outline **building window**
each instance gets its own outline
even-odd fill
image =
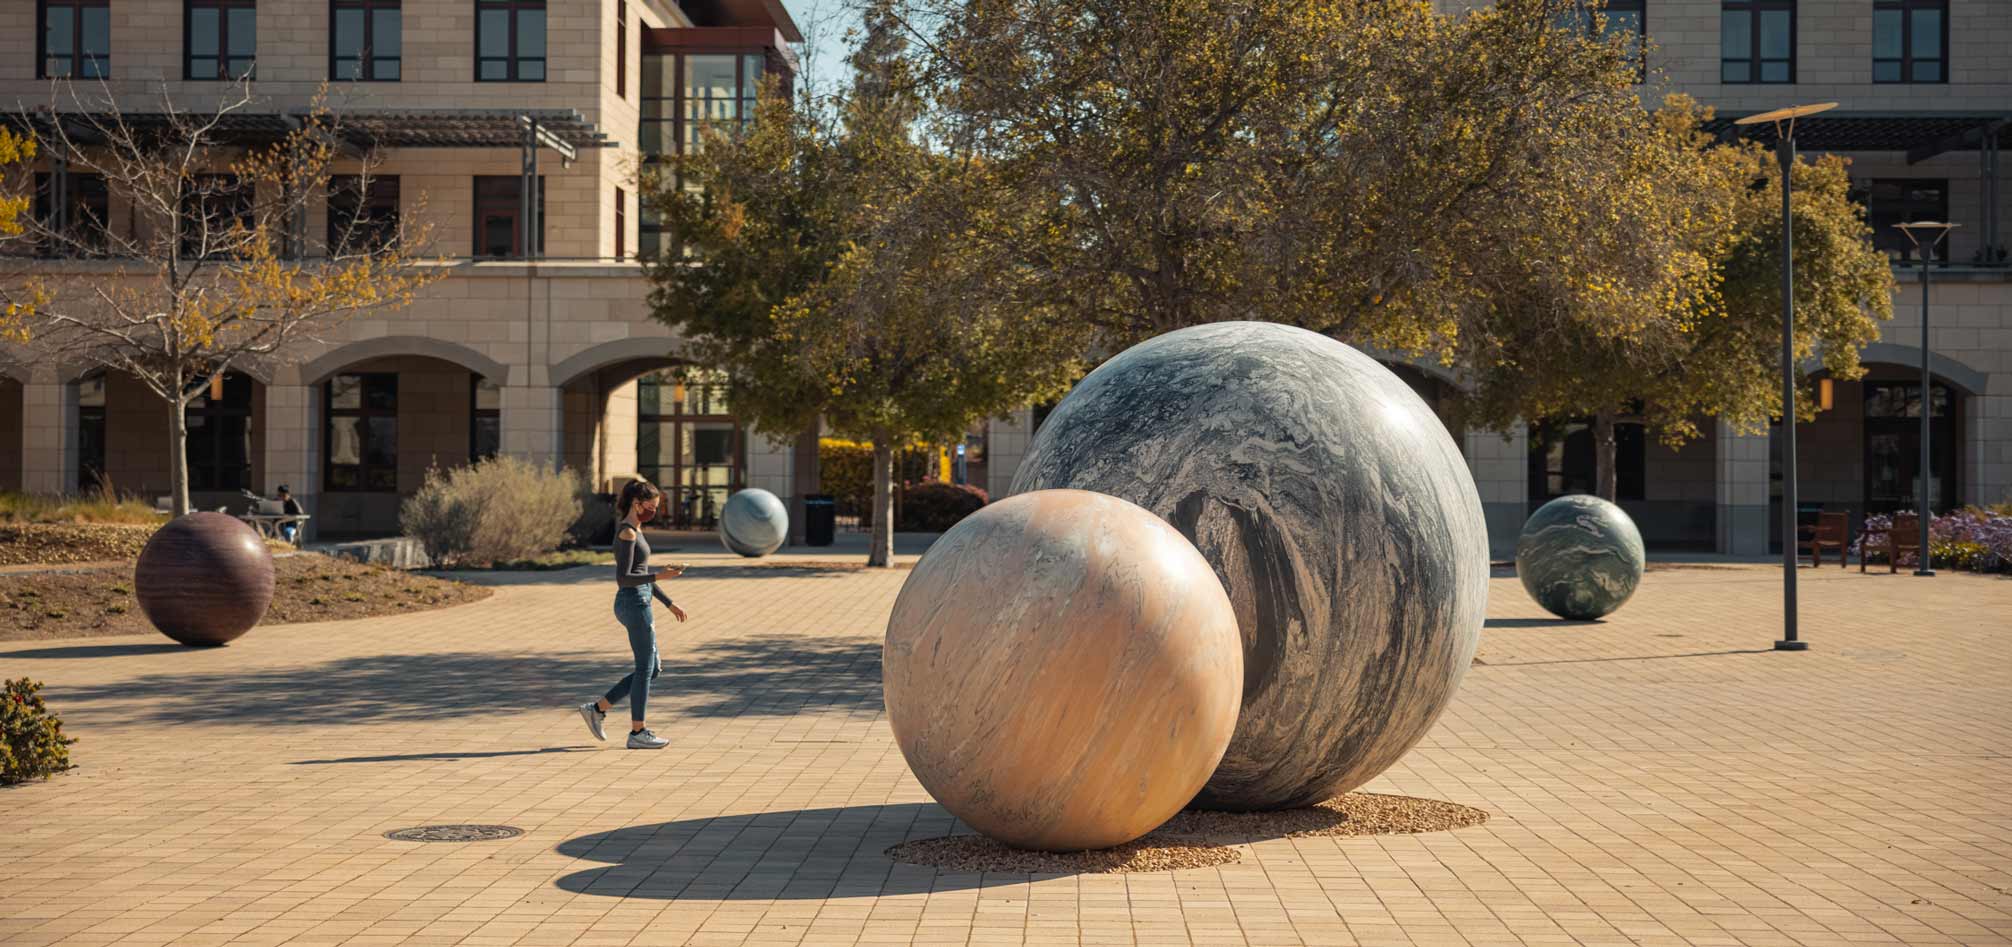
[[[80,492],[91,492],[99,489],[106,465],[106,378],[103,373],[77,380],[79,416],[79,457],[77,486]]]
[[[185,416],[187,425],[186,447],[190,490],[230,491],[247,489],[251,483],[251,419],[252,381],[242,374],[228,373],[222,379],[220,398],[211,399],[215,387],[207,388],[188,404]]]
[[[378,251],[395,245],[399,230],[400,183],[397,176],[369,177],[342,175],[329,178],[327,214],[327,249],[332,256]]]
[[[344,81],[398,81],[401,77],[402,31],[402,13],[400,0],[331,0],[330,79]]]
[[[236,176],[227,174],[196,175],[182,197],[181,254],[186,258],[205,259],[236,254],[243,246],[246,236],[255,226],[252,188],[241,186]]]
[[[616,187],[614,194],[614,253],[617,260],[626,258],[626,224],[627,220],[626,203],[626,194],[622,188]]]
[[[753,120],[766,61],[763,54],[664,54],[646,54],[642,61],[642,90],[639,139],[646,166],[663,164],[663,158],[697,148],[707,128],[730,131]],[[639,210],[639,256],[656,257],[662,253],[666,238],[660,216],[645,203]]]
[[[1530,430],[1529,491],[1532,505],[1570,494],[1597,494],[1597,459],[1591,418],[1533,423]],[[1645,439],[1642,424],[1621,422],[1615,425],[1616,458],[1616,500],[1642,500],[1645,494]]]
[[[1765,83],[1795,83],[1795,0],[1723,0],[1721,17],[1722,66],[1721,81],[1728,84]]]
[[[546,77],[546,5],[544,0],[477,0],[476,77],[477,81],[544,81]]]
[[[470,462],[493,458],[500,452],[500,414],[501,388],[495,381],[479,375],[471,377],[471,421]]]
[[[242,79],[251,75],[255,64],[257,18],[255,0],[185,0],[185,78],[192,80]]]
[[[1945,179],[1875,179],[1857,189],[1853,195],[1866,209],[1867,222],[1873,232],[1873,244],[1895,261],[1918,260],[1913,242],[1894,225],[1917,221],[1947,221],[1949,212],[1948,183]],[[1945,261],[1949,258],[1949,241],[1945,239],[1936,245],[1935,259]]]
[[[109,76],[110,46],[110,0],[40,0],[38,7],[38,34],[40,38],[38,64],[39,78],[104,78]]]
[[[1869,382],[1864,383],[1865,503],[1869,515],[1919,509],[1921,387],[1919,382]],[[1931,506],[1942,513],[1956,506],[1961,493],[1958,445],[1961,429],[1961,398],[1939,381],[1931,385],[1929,493]]]
[[[1941,83],[1947,81],[1945,52],[1948,46],[1947,0],[1875,0],[1873,18],[1873,80],[1880,83]]]
[[[628,39],[628,8],[626,0],[618,0],[616,7],[616,28],[615,32],[616,46],[615,66],[616,72],[616,91],[619,98],[627,99],[627,83],[626,79]]]
[[[339,374],[325,383],[324,397],[327,409],[324,450],[326,460],[324,484],[329,491],[396,492],[398,488],[397,465],[397,375],[393,373]]]
[[[1576,0],[1573,7],[1566,13],[1560,25],[1602,41],[1617,36],[1622,37],[1627,47],[1629,60],[1637,67],[1638,81],[1645,77],[1644,41],[1646,33],[1646,0],[1610,0],[1596,12],[1588,0]]]
[[[104,178],[97,174],[71,172],[63,175],[65,194],[60,207],[54,199],[56,175],[40,171],[35,177],[35,196],[32,210],[34,217],[42,226],[66,235],[67,243],[37,246],[37,255],[50,256],[103,252],[107,245],[107,222],[109,218],[109,192]],[[60,208],[62,215],[60,221],[56,215]]]
[[[520,258],[525,256],[521,242],[522,177],[512,176],[475,176],[474,208],[475,257]],[[541,175],[537,184],[537,216],[539,223],[536,244],[538,252],[542,254],[545,246],[543,228],[545,200],[545,180]]]
[[[681,528],[712,528],[729,494],[742,485],[741,434],[726,399],[726,379],[722,372],[685,368],[653,373],[638,380],[638,473],[661,487],[668,497],[659,521]]]

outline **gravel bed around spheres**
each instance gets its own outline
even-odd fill
[[[274,598],[259,627],[305,622],[344,620],[435,609],[481,600],[494,594],[490,588],[309,553],[275,556],[277,578]],[[64,571],[0,575],[0,641],[34,641],[66,638],[156,634],[133,598],[133,563]]]
[[[1149,834],[1133,842],[1107,849],[1068,853],[1021,851],[976,834],[914,840],[893,846],[884,854],[896,862],[929,866],[949,872],[989,871],[1052,874],[1160,872],[1228,864],[1240,860],[1238,846],[1271,839],[1314,837],[1347,837],[1446,831],[1482,824],[1490,815],[1481,809],[1442,801],[1373,793],[1350,793],[1309,807],[1267,812],[1183,811]]]
[[[21,523],[0,525],[0,566],[97,562],[136,558],[159,525]]]

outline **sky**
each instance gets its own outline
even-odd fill
[[[784,5],[805,35],[809,62],[806,68],[806,78],[827,88],[844,77],[845,35],[847,29],[859,21],[851,0],[784,0]]]

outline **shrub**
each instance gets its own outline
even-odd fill
[[[908,486],[905,491],[900,510],[899,528],[906,531],[939,532],[946,530],[985,505],[989,498],[985,491],[974,486],[930,481]]]
[[[78,496],[52,496],[0,491],[0,522],[28,523],[159,525],[163,521],[151,504],[132,496],[119,494],[107,478],[100,480],[96,489]]]
[[[869,523],[872,511],[873,449],[871,444],[835,438],[822,438],[819,442],[818,462],[821,492],[834,498],[839,515],[859,517],[862,525]],[[933,472],[930,465],[935,456],[932,450],[910,447],[897,451],[894,478],[896,483],[919,481]]]
[[[570,527],[582,517],[580,478],[571,470],[555,470],[515,457],[501,456],[445,471],[429,470],[423,487],[401,506],[401,530],[418,540],[435,565],[475,564],[506,560],[528,559],[556,550],[566,538]]]
[[[39,694],[41,683],[25,678],[6,681],[0,695],[0,784],[13,784],[36,778],[46,779],[50,775],[70,768],[68,746],[76,741],[63,735],[60,717],[49,712]]]

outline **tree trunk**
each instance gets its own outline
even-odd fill
[[[171,436],[170,441],[171,509],[173,516],[178,517],[188,514],[191,510],[188,481],[186,404],[178,399],[169,402]]]
[[[893,491],[893,466],[894,454],[891,435],[882,433],[873,438],[873,455],[874,461],[872,523],[868,567],[890,567],[892,563],[892,550],[894,526]]]
[[[1593,430],[1596,458],[1596,492],[1599,497],[1610,502],[1616,501],[1617,485],[1616,457],[1617,449],[1615,434],[1615,414],[1611,411],[1602,411],[1595,414]]]

